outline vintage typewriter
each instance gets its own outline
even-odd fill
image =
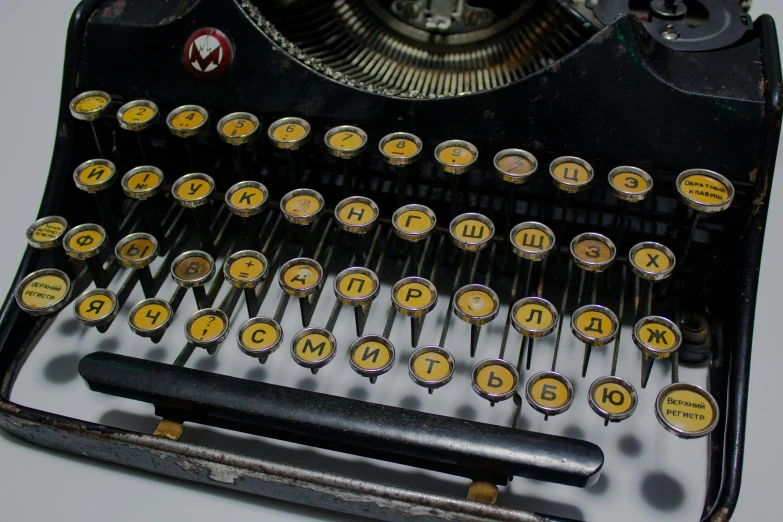
[[[727,520],[739,493],[756,286],[771,182],[781,122],[781,72],[774,23],[768,16],[753,20],[734,0],[134,0],[84,0],[73,15],[68,38],[57,140],[38,220],[27,227],[28,246],[2,312],[0,425],[15,435],[44,446],[189,480],[383,520],[543,521],[548,520]]]

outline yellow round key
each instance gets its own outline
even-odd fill
[[[460,249],[473,252],[480,250],[488,246],[494,236],[495,228],[491,220],[481,214],[473,213],[465,213],[456,217],[451,221],[449,229],[452,242]]]
[[[555,247],[555,236],[551,229],[545,225],[537,222],[530,221],[518,224],[510,232],[509,237],[512,249],[516,255],[531,261],[539,261],[544,259]]]
[[[379,150],[385,162],[394,166],[404,166],[409,165],[418,160],[423,149],[422,141],[416,136],[412,134],[404,132],[396,132],[387,135],[380,140],[379,145]]]
[[[98,225],[92,224],[84,224],[73,228],[63,237],[63,245],[66,252],[72,258],[83,260],[91,258],[100,254],[105,246],[106,240],[106,233],[104,229]]]
[[[144,337],[154,337],[162,335],[171,323],[174,314],[168,301],[158,298],[150,298],[137,303],[131,310],[128,316],[128,322],[132,331],[138,335]]]
[[[69,104],[69,109],[73,117],[79,120],[88,121],[93,121],[101,117],[109,107],[111,102],[111,96],[107,93],[102,91],[95,90],[82,93],[73,98]]]
[[[496,293],[491,289],[483,285],[476,284],[472,284],[461,287],[454,295],[453,306],[455,314],[462,320],[474,325],[481,325],[486,324],[492,320],[497,316],[499,309],[499,299]]]
[[[268,130],[268,138],[273,146],[281,149],[290,150],[295,150],[306,144],[311,139],[311,128],[309,123],[304,119],[293,117],[287,117],[278,120],[271,124]]]
[[[217,125],[218,134],[221,140],[232,145],[237,146],[247,143],[253,139],[260,126],[258,118],[250,113],[241,112],[232,113],[220,119]]]
[[[336,353],[336,342],[333,335],[328,330],[321,328],[306,328],[295,335],[291,344],[291,353],[293,358],[298,365],[311,369],[314,374],[333,359]]]
[[[625,166],[614,168],[608,175],[608,179],[611,190],[616,197],[622,200],[630,202],[637,202],[646,198],[651,192],[653,188],[653,178],[645,171],[635,167]]]
[[[165,179],[162,171],[156,167],[150,166],[139,166],[127,172],[123,177],[121,183],[123,191],[130,198],[142,200],[150,198],[159,193],[163,188]]]
[[[280,207],[284,218],[289,222],[300,225],[308,225],[314,222],[325,208],[324,200],[320,193],[310,189],[296,189],[286,194],[280,201]]]
[[[392,216],[392,224],[397,236],[407,241],[416,242],[424,240],[429,237],[436,226],[437,220],[433,211],[426,206],[415,204],[409,204],[398,209]]]
[[[158,250],[158,245],[157,241],[152,235],[145,233],[135,233],[127,236],[118,242],[115,248],[115,256],[120,264],[124,267],[129,268],[143,268],[150,265],[157,258]]]
[[[659,281],[665,279],[673,273],[676,262],[674,253],[667,247],[659,243],[653,242],[644,242],[638,244],[631,248],[629,255],[629,259],[631,266],[633,272],[640,278],[652,281]]]
[[[283,291],[295,297],[305,297],[317,291],[323,280],[323,271],[321,265],[314,260],[307,258],[296,258],[283,264],[279,272],[278,281]]]
[[[172,277],[179,286],[186,288],[190,288],[202,286],[208,282],[214,274],[215,269],[214,260],[210,255],[202,251],[188,251],[181,254],[172,262],[171,269],[171,273]]]
[[[198,311],[191,315],[186,322],[185,329],[185,334],[188,342],[200,347],[209,348],[216,348],[227,336],[229,329],[229,321],[227,316],[222,310],[214,308],[206,308]]]
[[[519,376],[517,370],[513,365],[502,359],[488,359],[477,363],[472,372],[472,386],[475,392],[480,396],[488,400],[493,405],[498,402],[511,398],[517,392],[519,385]]]
[[[59,216],[48,216],[37,220],[29,226],[26,232],[26,237],[29,245],[34,248],[45,250],[55,248],[60,246],[68,229],[68,224],[66,220]]]
[[[368,335],[356,339],[351,345],[348,352],[349,362],[353,370],[362,376],[370,378],[371,382],[374,383],[377,377],[389,371],[392,367],[395,361],[395,349],[391,342],[383,337],[378,335]]]
[[[616,315],[609,309],[600,305],[586,305],[573,312],[571,319],[571,328],[574,335],[581,341],[591,346],[595,347],[602,346],[614,340],[619,330],[619,323]]]
[[[283,340],[283,331],[280,325],[274,319],[266,317],[252,317],[240,326],[237,335],[237,342],[240,349],[245,354],[258,359],[262,364],[266,362],[268,356],[279,348]]]
[[[359,234],[364,234],[370,231],[375,225],[380,213],[377,205],[371,199],[360,196],[353,196],[340,201],[335,208],[335,216],[337,225],[342,229],[348,232]]]
[[[702,437],[709,434],[716,428],[719,418],[719,409],[717,403],[710,393],[698,386],[686,383],[674,383],[665,387],[656,398],[656,417],[662,426],[679,437],[688,439]]]
[[[533,375],[528,381],[526,388],[526,399],[533,409],[547,416],[552,416],[560,414],[568,410],[573,402],[573,388],[570,382],[565,376],[553,371],[545,371]]]
[[[268,262],[264,255],[259,252],[251,250],[244,250],[235,253],[228,257],[223,266],[224,276],[231,285],[240,288],[256,288],[266,276],[268,268]]]
[[[156,104],[148,100],[134,100],[123,105],[117,112],[117,117],[119,124],[122,129],[133,131],[141,131],[153,125],[156,121],[159,115],[158,108]]]
[[[208,120],[208,113],[204,108],[197,105],[183,105],[170,112],[166,119],[166,122],[170,132],[177,137],[188,138],[196,135],[206,127]]]
[[[343,125],[331,129],[324,135],[324,141],[330,154],[342,158],[347,159],[355,157],[363,151],[368,141],[367,135],[363,130],[358,127],[349,125]]]
[[[638,396],[636,390],[628,381],[616,376],[606,376],[598,379],[592,383],[588,395],[588,403],[595,413],[604,418],[606,422],[619,422],[628,418],[634,413],[638,403]]]
[[[679,199],[689,207],[701,212],[712,213],[721,211],[730,207],[735,193],[733,185],[726,177],[716,172],[704,169],[691,169],[683,172],[677,177],[676,188]]]
[[[438,346],[423,346],[412,353],[409,362],[409,375],[413,381],[419,385],[429,389],[430,394],[435,389],[445,386],[453,378],[455,370],[455,361],[450,352]]]
[[[64,272],[54,269],[43,269],[34,272],[25,277],[17,286],[14,295],[19,307],[28,314],[36,316],[54,313],[63,308],[67,302],[71,289],[71,283],[69,278]]]
[[[438,145],[434,152],[435,160],[445,172],[456,175],[462,174],[469,171],[478,159],[478,149],[472,144],[463,140],[448,140]]]
[[[208,203],[215,189],[215,183],[212,177],[203,173],[191,173],[177,179],[172,186],[172,194],[179,204],[187,208],[195,208]]]
[[[269,195],[267,188],[261,183],[253,181],[244,181],[231,186],[225,195],[225,202],[228,208],[231,213],[241,217],[249,217],[260,213],[265,207],[268,201]]]
[[[362,306],[373,300],[378,294],[380,290],[380,282],[377,275],[372,271],[366,268],[360,267],[351,267],[340,272],[336,277],[334,283],[334,289],[337,299],[344,304],[351,306]]]
[[[99,327],[111,322],[117,314],[119,310],[116,296],[112,291],[105,289],[95,289],[86,291],[75,300],[73,309],[75,318],[86,326],[93,327]]]
[[[543,337],[550,334],[554,330],[557,325],[558,319],[558,313],[555,307],[548,301],[539,297],[527,297],[516,302],[512,307],[511,320],[514,327],[517,331],[526,336],[535,339]]]
[[[408,277],[397,282],[392,289],[392,298],[395,308],[404,315],[414,317],[420,317],[432,310],[437,303],[438,295],[435,286],[429,281],[420,277]]]
[[[89,193],[94,193],[102,191],[110,187],[116,180],[116,169],[114,164],[110,161],[102,159],[94,159],[80,164],[75,170],[73,174],[73,178],[76,185],[79,189]]]
[[[570,250],[572,259],[576,265],[585,270],[599,272],[606,270],[613,264],[616,254],[616,248],[613,242],[605,236],[595,233],[584,233],[575,237],[570,244]]]
[[[496,173],[501,180],[515,184],[522,184],[532,180],[536,173],[538,168],[538,161],[534,155],[526,151],[519,149],[505,149],[496,154],[493,161]]]
[[[594,171],[591,165],[583,159],[572,156],[565,156],[555,159],[550,165],[550,175],[556,187],[565,192],[572,193],[578,192],[587,188],[594,178]]]

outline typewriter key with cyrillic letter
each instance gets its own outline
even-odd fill
[[[650,241],[637,244],[631,248],[628,259],[633,272],[639,279],[639,284],[636,288],[636,317],[652,314],[653,284],[668,278],[674,271],[676,264],[675,255],[669,248],[659,243]]]
[[[632,332],[632,336],[634,343],[641,352],[643,357],[641,378],[642,388],[646,388],[652,369],[655,360],[668,358],[673,356],[681,346],[682,336],[680,329],[674,322],[664,317],[656,316],[649,316],[641,319],[637,322]]]
[[[277,350],[281,344],[284,336],[282,328],[274,319],[266,317],[252,317],[241,325],[237,333],[237,342],[240,349],[243,353],[251,357],[258,359],[261,364],[265,364],[269,356]]]
[[[454,358],[450,352],[439,346],[423,346],[414,351],[409,359],[408,372],[412,380],[417,384],[428,389],[428,393],[432,394],[435,389],[442,387],[449,383],[454,376],[456,364]]]
[[[71,290],[71,282],[67,274],[59,270],[53,269],[42,269],[27,275],[17,286],[14,293],[18,306],[27,313],[33,316],[39,316],[53,314],[62,309],[68,301]]]
[[[353,239],[355,254],[355,259],[357,264],[364,264],[364,258],[365,248],[363,236],[373,229],[377,222],[380,212],[376,203],[368,198],[360,196],[353,196],[340,201],[336,206],[334,212],[336,222],[339,228],[345,231],[357,235]]]
[[[338,301],[354,308],[355,314],[357,336],[361,336],[373,301],[380,292],[380,282],[377,275],[371,270],[363,267],[352,267],[341,271],[334,279],[334,291]]]
[[[185,252],[176,257],[173,261],[170,269],[172,277],[180,288],[182,292],[186,292],[188,288],[192,288],[199,309],[204,309],[209,307],[211,302],[204,288],[204,286],[213,278],[215,271],[215,266],[214,259],[207,252],[194,250]]]
[[[588,401],[592,410],[605,420],[605,426],[610,422],[619,422],[628,418],[634,413],[638,402],[638,395],[635,389],[628,381],[616,376],[605,376],[594,381],[590,387],[588,394]]]
[[[476,213],[466,213],[455,217],[450,223],[449,230],[452,241],[457,247],[465,251],[474,252],[481,250],[489,245],[494,235],[495,229],[494,224],[486,216]]]
[[[88,193],[93,194],[104,225],[112,236],[117,236],[117,225],[111,201],[104,191],[112,186],[116,180],[116,167],[111,161],[100,159],[93,159],[80,164],[73,173],[73,178],[77,188]]]
[[[519,386],[519,375],[516,368],[508,362],[502,359],[485,359],[474,366],[471,376],[472,383],[472,387],[477,394],[483,398],[489,401],[492,407],[498,402],[506,400],[516,394]]]
[[[588,295],[594,296],[597,292],[598,274],[608,269],[614,263],[616,256],[616,247],[610,239],[598,233],[584,233],[575,237],[570,244],[570,253],[573,261],[581,270],[577,302],[577,306],[581,306],[584,302],[589,300]]]
[[[506,234],[511,228],[511,224],[515,211],[517,186],[528,182],[534,178],[538,168],[538,161],[534,155],[524,150],[511,148],[502,150],[495,155],[493,162],[496,175],[503,181],[507,183],[503,188],[506,192]]]
[[[269,198],[268,189],[262,184],[255,181],[242,181],[230,187],[224,197],[227,208],[233,214],[241,218],[241,229],[240,233],[247,247],[255,247],[259,241],[258,233],[260,224],[259,219],[255,217],[265,208]]]
[[[111,105],[111,97],[107,92],[95,90],[82,93],[73,98],[69,104],[69,109],[73,117],[78,120],[89,122],[95,142],[97,151],[99,156],[103,156],[101,144],[94,122],[103,116]]]
[[[453,299],[453,310],[457,317],[471,325],[470,348],[470,356],[475,357],[481,326],[490,322],[498,315],[500,303],[499,298],[491,288],[478,284],[469,284],[457,290]]]
[[[194,221],[194,225],[201,239],[201,248],[210,253],[215,249],[214,239],[211,229],[212,223],[206,207],[212,197],[215,190],[215,183],[212,177],[203,173],[191,173],[177,179],[172,186],[172,194],[179,204],[186,208],[191,210],[191,214]]]
[[[67,255],[75,259],[85,261],[96,287],[105,288],[110,282],[109,274],[105,271],[99,255],[104,251],[107,241],[106,231],[98,224],[83,224],[73,228],[66,233],[63,239],[63,246]]]
[[[59,216],[48,216],[39,219],[32,223],[28,228],[26,232],[27,243],[32,247],[41,250],[49,250],[54,249],[62,245],[63,239],[68,230],[68,224],[66,220]]]
[[[528,351],[526,368],[529,369],[535,340],[549,335],[557,327],[559,316],[555,307],[548,300],[538,297],[526,297],[513,304],[510,311],[510,320],[514,328],[524,337],[520,350],[517,367],[521,369],[522,359],[526,345]]]
[[[291,353],[292,357],[297,364],[303,367],[310,369],[313,375],[317,374],[318,370],[328,364],[333,359],[336,354],[336,342],[334,337],[330,331],[322,328],[305,328],[299,332],[293,337],[291,345]]]
[[[139,336],[149,338],[155,343],[159,342],[165,332],[173,320],[174,312],[169,302],[160,298],[151,298],[141,301],[133,306],[128,315],[128,323],[132,331]]]
[[[719,407],[712,395],[704,389],[694,384],[675,382],[663,388],[656,398],[655,409],[656,416],[660,424],[668,431],[684,439],[700,438],[709,434],[717,427],[719,419]]]
[[[104,333],[116,316],[119,310],[119,306],[117,297],[112,291],[105,289],[93,289],[82,293],[74,302],[73,311],[76,318],[79,322],[88,327],[97,327],[99,332]]]
[[[426,240],[435,229],[437,222],[434,212],[426,206],[417,204],[409,204],[398,209],[392,216],[392,224],[395,234],[402,239],[409,243],[411,254],[411,267],[409,274],[416,275],[420,275],[420,266],[422,263],[420,242]]]
[[[358,374],[369,378],[371,383],[375,383],[378,377],[387,372],[393,367],[395,360],[395,348],[389,340],[379,335],[367,335],[356,339],[350,346],[348,352],[349,363],[352,369]]]
[[[295,258],[283,264],[278,275],[278,281],[284,292],[288,295],[299,298],[303,327],[308,326],[318,300],[324,280],[323,269],[317,261],[307,258]]]
[[[533,375],[528,381],[526,387],[526,399],[533,409],[545,415],[545,421],[550,416],[562,414],[570,408],[573,402],[573,387],[570,381],[563,375],[553,371],[545,371]]]
[[[162,225],[163,213],[160,207],[161,202],[154,198],[164,187],[165,180],[163,172],[159,168],[147,165],[136,167],[126,172],[121,181],[122,190],[127,197],[138,200],[143,211],[150,231],[155,237],[163,240],[165,236]]]
[[[550,175],[555,186],[559,189],[567,193],[574,193],[586,189],[593,180],[594,176],[594,171],[591,165],[586,161],[580,158],[572,156],[563,156],[552,161],[549,169]]]
[[[526,260],[527,266],[523,295],[529,295],[530,286],[534,263],[545,260],[556,245],[555,236],[551,229],[544,224],[532,221],[519,223],[510,230],[509,237],[511,248],[514,254]],[[540,273],[541,286],[544,279],[546,264],[542,262]]]
[[[605,345],[613,341],[619,332],[619,323],[616,315],[609,309],[600,305],[586,305],[575,310],[571,318],[571,329],[574,336],[585,344],[584,356],[582,370],[582,377],[585,377],[592,348]]]
[[[150,149],[142,137],[141,132],[155,124],[159,116],[159,110],[157,105],[151,101],[147,100],[134,100],[123,105],[116,114],[119,125],[122,129],[135,132],[143,163],[147,163],[147,149]]]
[[[199,347],[205,348],[210,355],[215,353],[218,347],[225,339],[229,332],[229,320],[225,312],[217,308],[207,308],[198,310],[187,319],[185,326],[185,334],[189,343]]]
[[[430,312],[437,304],[438,296],[436,288],[429,280],[414,276],[402,279],[393,285],[391,296],[393,305],[398,312],[411,318],[411,343],[413,347],[417,345],[426,314]]]
[[[156,291],[154,279],[149,266],[158,257],[158,243],[155,237],[146,233],[135,233],[127,236],[120,240],[115,247],[115,257],[121,266],[134,269],[138,271],[139,278],[144,294],[146,298],[154,297]]]

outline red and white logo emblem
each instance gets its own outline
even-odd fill
[[[230,65],[233,58],[233,52],[230,42],[224,33],[214,28],[201,28],[193,33],[187,41],[184,48],[184,62],[189,72],[198,78],[213,79],[222,75]]]

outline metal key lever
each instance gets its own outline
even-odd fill
[[[598,479],[604,458],[601,449],[590,442],[436,415],[237,378],[103,352],[97,352],[84,357],[79,364],[79,371],[91,390],[154,404],[159,414],[184,422],[188,421],[310,445],[502,484],[512,475],[581,487],[589,486]]]

